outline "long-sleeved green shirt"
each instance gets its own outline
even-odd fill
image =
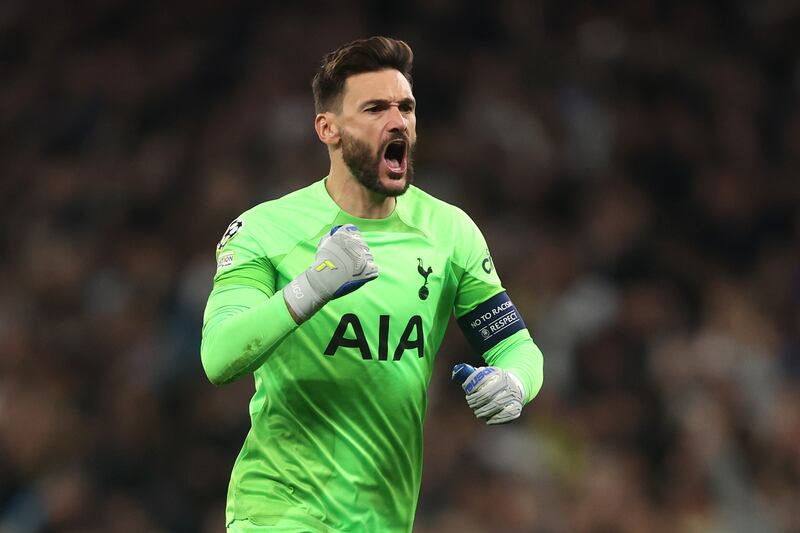
[[[252,426],[234,466],[228,496],[226,520],[247,519],[256,524],[306,528],[315,531],[411,532],[421,479],[423,430],[427,389],[436,355],[451,315],[455,314],[464,332],[488,364],[512,371],[524,385],[527,403],[538,393],[542,382],[542,356],[503,289],[480,231],[464,212],[413,187],[397,200],[395,211],[386,219],[361,219],[347,214],[331,199],[322,180],[286,196],[253,207],[230,225],[217,249],[218,268],[205,313],[201,354],[204,367],[212,383],[223,384],[253,372],[256,389],[249,408]],[[352,293],[330,302],[300,326],[294,324],[280,290],[312,263],[320,237],[335,225],[347,223],[358,225],[379,269],[380,276]]]

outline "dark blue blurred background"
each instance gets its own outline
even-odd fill
[[[217,390],[203,376],[198,353],[202,313],[214,269],[214,246],[231,219],[249,207],[320,179],[328,171],[327,152],[314,136],[310,80],[323,54],[354,38],[383,33],[407,40],[414,48],[419,141],[417,185],[466,209],[484,230],[503,280],[545,354],[545,387],[517,424],[489,429],[474,419],[447,375],[454,361],[478,362],[455,327],[445,339],[431,387],[424,476],[415,532],[689,531],[800,531],[800,310],[800,4],[792,1],[527,0],[488,2],[441,0],[397,2],[91,1],[2,1],[0,11],[0,532],[221,532],[229,471],[248,427],[247,406],[252,379]]]

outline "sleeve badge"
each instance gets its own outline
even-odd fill
[[[218,250],[222,250],[227,243],[240,231],[243,226],[243,221],[240,217],[231,223],[226,230],[218,244],[217,247]]]

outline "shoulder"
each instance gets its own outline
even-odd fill
[[[453,231],[458,231],[465,227],[471,227],[475,225],[467,213],[459,207],[438,198],[415,186],[411,186],[403,197],[399,204],[400,210],[399,215],[409,223],[421,228],[433,226],[448,228]]]
[[[407,193],[409,197],[400,216],[406,218],[406,223],[414,225],[422,231],[434,242],[443,249],[449,250],[453,261],[460,265],[466,264],[476,257],[482,257],[488,253],[485,239],[480,229],[470,216],[461,208],[440,199],[416,187],[411,187]]]
[[[251,220],[255,223],[264,222],[273,223],[283,215],[292,215],[298,212],[307,212],[320,208],[319,195],[321,182],[316,182],[305,187],[288,193],[278,198],[266,201],[256,205],[243,213],[241,217]]]
[[[235,237],[238,242],[251,240],[263,248],[268,248],[271,253],[281,253],[278,251],[291,247],[299,241],[317,233],[323,222],[335,215],[326,203],[320,199],[321,182],[316,182],[310,185],[294,191],[278,198],[260,203],[242,213],[229,225],[218,246],[218,250],[222,249]]]

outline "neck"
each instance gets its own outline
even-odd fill
[[[396,203],[396,199],[372,191],[363,186],[350,172],[344,163],[340,162],[332,162],[329,176],[326,182],[326,188],[329,194],[336,204],[349,214],[359,218],[378,219],[388,217],[394,210]]]

